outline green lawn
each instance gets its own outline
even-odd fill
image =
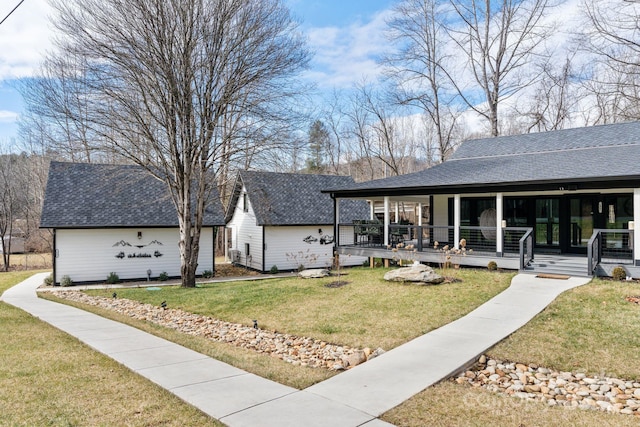
[[[221,426],[221,424],[167,392],[108,358],[97,353],[77,340],[22,311],[7,304],[0,303],[0,403],[0,426],[84,426],[89,425],[122,426]],[[35,271],[0,273],[0,293],[32,275]]]
[[[420,286],[386,282],[382,278],[386,270],[359,267],[347,270],[340,280],[348,284],[338,287],[326,287],[337,278],[314,279],[286,278],[248,282],[215,283],[192,289],[168,287],[152,292],[142,289],[120,289],[117,296],[157,305],[164,300],[171,307],[228,321],[250,325],[253,319],[257,319],[261,328],[311,337],[334,343],[360,347],[382,348],[388,350],[461,317],[509,286],[512,274],[491,273],[485,270],[458,270],[454,272],[462,281],[438,286]],[[113,290],[88,291],[90,295],[110,296]]]
[[[489,355],[498,359],[542,366],[561,371],[585,372],[591,375],[604,375],[629,380],[640,380],[640,306],[625,301],[625,296],[640,295],[640,284],[595,279],[591,283],[563,293],[546,309],[525,326],[490,350]],[[483,426],[487,425],[532,426],[563,425],[580,426],[638,426],[637,417],[561,408],[549,408],[542,403],[526,402],[447,381],[424,391],[385,414],[383,418],[392,423],[404,426]],[[452,406],[453,401],[464,403]]]

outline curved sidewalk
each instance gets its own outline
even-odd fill
[[[368,362],[301,391],[251,374],[135,328],[68,306],[37,298],[36,291],[48,273],[37,274],[4,292],[0,300],[22,309],[78,339],[166,389],[204,412],[230,426],[308,426],[381,427],[390,425],[376,417],[431,385],[446,378],[471,362],[482,353],[524,325],[565,290],[587,283],[591,279],[573,278],[566,280],[543,279],[530,275],[516,275],[508,289],[462,318],[400,346]]]

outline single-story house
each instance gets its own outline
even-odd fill
[[[338,216],[336,222],[336,243],[339,253],[389,258],[394,252],[411,250],[416,260],[441,263],[446,246],[459,264],[486,266],[491,259],[504,268],[588,275],[607,275],[615,265],[622,265],[630,276],[640,277],[640,234],[635,232],[636,224],[640,225],[640,148],[640,122],[631,122],[465,141],[448,161],[425,170],[410,174],[356,184],[326,191],[338,202],[347,199],[368,200],[374,207],[371,212],[381,212],[383,227],[381,238],[372,242],[364,235],[352,242],[351,219]],[[404,206],[399,218],[397,204]],[[406,215],[404,224],[397,220]]]
[[[74,283],[85,282],[104,282],[112,271],[123,280],[157,278],[162,272],[171,277],[180,277],[180,269],[178,217],[165,183],[156,179],[141,166],[51,162],[41,218],[41,228],[53,228],[53,275],[55,283],[60,283],[62,276],[69,276]],[[224,225],[224,212],[216,191],[211,197],[207,207],[202,230],[197,274],[200,275],[207,270],[214,272],[214,244],[215,228]]]
[[[334,243],[334,204],[329,195],[321,193],[322,189],[343,187],[354,184],[352,177],[338,176],[248,171],[239,172],[234,184],[232,196],[226,211],[226,236],[229,259],[234,263],[267,273],[273,268],[283,271],[305,268],[323,268],[332,266]],[[368,219],[371,210],[365,201],[344,200],[335,207],[340,210],[341,217],[349,220]],[[341,265],[360,265],[367,259],[359,256],[346,256],[341,258]]]

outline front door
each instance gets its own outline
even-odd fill
[[[556,198],[535,199],[535,242],[537,247],[549,250],[559,250],[560,240],[560,199]]]
[[[594,228],[597,228],[598,217],[599,213],[598,209],[602,207],[602,202],[595,197],[590,195],[584,195],[580,196],[570,196],[568,202],[569,218],[568,243],[567,247],[569,252],[574,253],[586,253],[587,244],[593,233]]]

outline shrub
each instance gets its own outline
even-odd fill
[[[487,265],[487,269],[490,271],[496,271],[498,267],[496,262],[494,261],[489,261],[489,263]]]
[[[44,284],[47,286],[52,286],[54,284],[53,281],[53,275],[51,274],[44,279]]]
[[[61,279],[60,285],[64,287],[68,287],[73,285],[73,282],[71,278],[67,275],[63,275]]]
[[[627,274],[625,269],[621,266],[616,266],[612,271],[612,275],[611,275],[614,280],[622,281],[626,280]]]
[[[213,272],[210,270],[204,270],[202,274],[202,277],[205,278],[209,278],[213,277]]]
[[[169,279],[169,277],[167,273],[165,272],[161,272],[158,277],[159,280],[161,281],[165,281]]]
[[[298,272],[300,272],[304,270],[305,269],[304,265],[300,264],[297,269]]]
[[[277,274],[279,271],[278,267],[276,266],[278,265],[273,265],[270,270],[270,273],[273,274]]]
[[[109,284],[115,284],[120,282],[120,280],[118,274],[114,272],[110,272],[108,276],[107,275],[106,283]]]

